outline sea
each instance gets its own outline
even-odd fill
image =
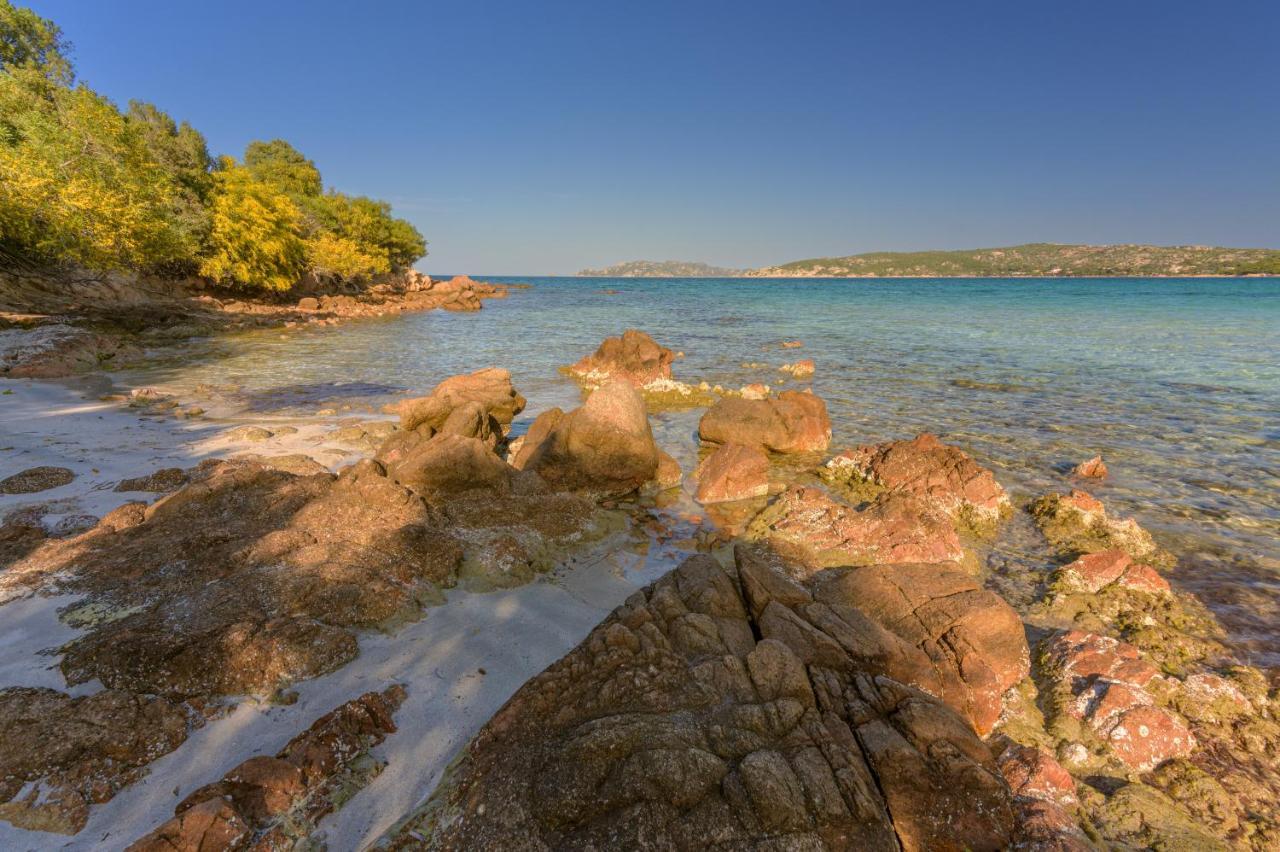
[[[121,382],[186,388],[212,384],[231,393],[244,419],[284,412],[302,416],[346,404],[371,412],[408,394],[422,394],[446,376],[494,365],[507,368],[530,404],[513,427],[518,435],[541,410],[579,405],[580,389],[558,369],[592,352],[604,337],[637,327],[682,355],[673,365],[676,379],[735,387],[758,381],[778,389],[810,387],[827,402],[833,425],[833,449],[933,432],[991,467],[1019,505],[1043,493],[1079,486],[1068,474],[1073,464],[1101,453],[1112,473],[1105,481],[1086,486],[1115,514],[1134,517],[1180,560],[1168,577],[1175,587],[1198,595],[1222,621],[1235,652],[1257,665],[1280,666],[1280,279],[703,279],[474,276],[524,287],[474,313],[427,312],[323,327],[244,332],[118,377]],[[1028,599],[1054,562],[1025,516],[1017,516],[986,556],[992,584],[1011,597]],[[652,419],[659,443],[689,470],[698,461],[697,409],[656,413]],[[804,357],[817,364],[812,380],[796,381],[777,368]],[[802,348],[783,349],[782,341],[801,341]]]

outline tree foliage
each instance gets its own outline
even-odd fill
[[[52,81],[68,85],[73,81],[71,66],[66,57],[69,48],[59,27],[50,20],[42,18],[29,9],[14,6],[9,0],[0,0],[0,69],[10,71],[20,68],[31,68]]]
[[[313,274],[323,278],[354,279],[366,278],[376,274],[388,272],[391,268],[384,253],[366,251],[360,243],[328,231],[322,231],[307,242],[308,265]]]
[[[24,67],[0,75],[0,238],[8,249],[44,261],[74,263],[93,268],[152,268],[191,260],[199,249],[199,237],[175,214],[182,206],[183,189],[174,176],[154,160],[137,125],[129,121],[109,101],[86,87],[45,86],[39,69]]]
[[[284,140],[276,139],[268,142],[254,141],[247,146],[244,157],[245,167],[260,181],[274,187],[283,193],[292,197],[319,196],[323,189],[321,175],[315,164]]]
[[[132,100],[126,112],[82,83],[76,86],[65,39],[56,24],[6,0],[0,0],[0,256],[54,264],[72,264],[93,269],[131,269],[186,274],[197,271],[227,285],[285,291],[308,273],[328,279],[359,280],[406,267],[425,254],[426,244],[412,224],[394,217],[387,203],[325,190],[316,164],[284,140],[254,141],[247,148],[241,165],[227,157],[215,167],[202,134],[152,104]]]
[[[227,159],[214,174],[214,187],[211,200],[211,221],[210,248],[200,266],[200,273],[226,285],[282,291],[289,289],[306,269],[307,251],[300,234],[301,215],[291,200],[274,187],[257,180],[251,171]]]

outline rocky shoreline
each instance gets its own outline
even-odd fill
[[[979,460],[931,435],[832,451],[827,405],[812,390],[710,389],[674,378],[677,353],[632,330],[564,369],[585,387],[579,408],[545,410],[517,437],[511,427],[527,402],[500,367],[452,377],[395,407],[396,422],[360,429],[361,447],[340,461],[207,458],[196,465],[134,472],[108,512],[69,523],[39,497],[74,487],[75,470],[43,463],[0,479],[0,495],[21,495],[0,526],[0,595],[4,609],[58,599],[57,623],[75,632],[54,650],[57,672],[0,687],[0,726],[23,746],[0,754],[0,819],[23,830],[12,842],[39,845],[37,831],[76,836],[111,825],[113,849],[281,849],[322,842],[401,849],[608,848],[948,849],[1273,848],[1280,842],[1280,704],[1271,676],[1233,657],[1211,612],[1165,579],[1179,560],[1132,519],[1117,518],[1084,488],[1108,471],[1097,458],[1062,476],[1062,491],[1016,501]],[[100,818],[199,743],[252,712],[283,717],[257,756],[228,754],[168,800],[146,793],[145,816],[116,826]],[[1044,537],[1029,600],[1005,599],[983,561],[990,542],[1018,514]],[[655,440],[649,417],[671,405],[706,408],[697,427],[701,463],[685,472]],[[435,675],[407,662],[425,628]],[[702,505],[697,516],[665,509],[682,487]],[[787,373],[813,375],[807,358]]]
[[[151,282],[131,276],[109,276],[80,282],[0,275],[0,378],[61,378],[101,369],[116,369],[140,362],[150,350],[219,334],[261,328],[289,328],[338,324],[347,321],[438,309],[467,312],[480,310],[484,299],[505,298],[516,285],[484,283],[463,275],[440,281],[412,270],[381,278],[368,288],[349,292],[304,294],[288,302],[224,291],[209,291],[203,280]]]

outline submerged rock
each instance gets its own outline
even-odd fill
[[[782,372],[788,373],[798,379],[810,377],[814,375],[816,367],[813,359],[805,359],[790,363],[784,364],[778,369]]]
[[[1049,494],[1036,499],[1029,508],[1031,515],[1052,546],[1060,552],[1071,556],[1115,549],[1122,550],[1134,559],[1160,566],[1169,566],[1175,561],[1171,555],[1157,547],[1150,534],[1132,518],[1120,519],[1109,517],[1103,504],[1087,492],[1074,490],[1068,494]]]
[[[924,433],[909,441],[897,441],[862,446],[840,453],[826,464],[822,474],[827,481],[841,485],[866,486],[908,494],[972,525],[990,525],[1010,508],[1009,498],[990,470],[982,467],[959,448],[942,443],[935,435]]]
[[[699,423],[699,436],[703,441],[714,444],[735,443],[761,447],[775,453],[795,453],[824,450],[831,441],[831,425],[823,399],[811,393],[784,391],[775,398],[755,400],[736,397],[723,398],[704,414]]]
[[[1103,479],[1108,476],[1108,469],[1100,454],[1077,465],[1072,469],[1072,473],[1076,476],[1084,478]]]
[[[750,848],[765,840],[780,849],[1006,848],[1015,832],[1009,793],[988,749],[958,714],[934,698],[881,673],[873,635],[849,651],[784,600],[803,601],[805,591],[766,565],[749,587],[709,557],[698,555],[626,601],[570,654],[527,683],[487,724],[423,810],[405,822],[384,841],[389,848],[481,849],[500,848]],[[799,623],[824,640],[828,655],[818,659],[801,635],[772,630],[772,623]],[[756,588],[769,602],[743,593]]]
[[[886,493],[864,508],[857,508],[834,498],[818,487],[794,486],[783,493],[751,522],[748,532],[750,537],[767,541],[787,555],[813,567],[879,564],[960,562],[965,555],[957,532],[947,516],[913,497],[900,493]]]
[[[664,490],[674,488],[680,485],[683,479],[683,472],[679,464],[671,455],[660,449],[658,453],[658,466],[654,476],[653,484],[657,490]]]
[[[268,440],[273,437],[274,433],[272,430],[264,427],[249,425],[244,425],[228,431],[225,436],[230,440],[235,441],[253,442],[256,443]]]

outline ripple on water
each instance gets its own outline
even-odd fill
[[[1185,557],[1173,580],[1212,603],[1242,648],[1270,663],[1280,662],[1280,620],[1271,604],[1280,569],[1280,280],[1243,280],[829,281],[522,278],[535,286],[474,314],[426,313],[320,329],[247,333],[221,341],[208,357],[121,377],[135,384],[236,384],[254,411],[325,406],[338,398],[374,406],[428,390],[444,376],[488,366],[505,366],[531,404],[514,428],[520,433],[540,410],[577,405],[579,390],[555,370],[593,350],[603,337],[637,326],[687,356],[675,364],[677,377],[734,386],[760,380],[776,389],[809,387],[779,374],[777,366],[804,356],[818,363],[812,387],[829,402],[836,446],[912,436],[926,429],[957,443],[991,466],[1014,494],[1024,498],[1069,485],[1064,473],[1075,462],[1102,452],[1113,478],[1092,488],[1118,512],[1134,515]],[[696,411],[656,417],[658,437],[688,471],[696,459]],[[1020,539],[998,558],[1026,567],[1037,559]],[[781,349],[781,340],[802,340],[803,349]]]

